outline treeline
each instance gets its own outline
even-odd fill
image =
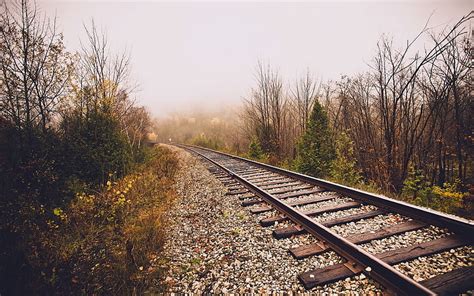
[[[35,3],[23,1],[3,2],[0,9],[0,188],[1,192],[0,217],[0,276],[2,283],[0,294],[50,294],[52,289],[62,288],[59,293],[91,293],[106,290],[119,281],[123,290],[129,288],[123,278],[97,283],[97,276],[90,279],[92,263],[97,263],[96,270],[102,270],[98,262],[106,261],[109,267],[120,262],[111,262],[114,254],[109,252],[114,248],[126,255],[123,224],[126,219],[133,219],[140,209],[131,198],[132,211],[125,201],[124,194],[135,189],[119,180],[137,168],[149,155],[142,145],[151,123],[149,113],[130,97],[133,86],[129,82],[130,61],[126,53],[115,55],[110,53],[106,35],[98,31],[93,23],[86,28],[87,40],[83,40],[82,50],[72,53],[65,48],[62,34],[56,30],[56,19],[49,19],[41,15]],[[105,188],[115,185],[120,186],[118,197],[101,193]],[[133,181],[144,183],[137,176]]]
[[[320,81],[309,72],[293,83],[285,83],[279,72],[269,65],[258,63],[256,71],[256,84],[251,93],[244,101],[240,116],[239,128],[243,131],[243,138],[236,132],[232,143],[222,145],[221,149],[232,150],[233,146],[241,148],[234,152],[267,162],[297,170],[318,177],[324,178],[401,198],[417,204],[472,217],[472,194],[474,190],[473,161],[473,105],[472,64],[473,54],[472,34],[467,28],[473,17],[472,11],[451,27],[447,27],[439,33],[433,33],[425,27],[416,37],[401,48],[396,48],[391,38],[383,35],[376,45],[376,54],[372,59],[366,72],[350,76],[343,76],[337,81]],[[424,52],[415,52],[415,45],[422,40],[428,40]]]

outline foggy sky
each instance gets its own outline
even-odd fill
[[[106,30],[113,50],[120,51],[127,48],[131,55],[132,71],[132,80],[140,86],[134,95],[139,103],[145,105],[155,116],[161,116],[173,111],[203,109],[236,103],[249,94],[254,84],[255,67],[258,60],[269,63],[279,70],[286,83],[291,83],[308,69],[318,77],[326,80],[339,78],[341,74],[352,74],[366,70],[375,52],[377,41],[383,33],[393,36],[396,43],[401,46],[408,40],[416,36],[431,15],[430,27],[441,29],[453,23],[472,9],[472,0],[423,1],[352,1],[291,3],[249,2],[178,2],[58,1],[42,0],[37,2],[41,10],[49,16],[57,16],[59,29],[63,32],[67,48],[71,51],[80,49],[80,39],[85,40],[83,24],[89,24],[92,17],[99,28]],[[421,41],[417,47],[424,47]]]

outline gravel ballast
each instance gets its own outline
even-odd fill
[[[317,268],[321,268],[343,262],[341,258],[333,252],[328,252],[301,260],[294,259],[288,252],[289,248],[314,242],[315,238],[307,234],[280,240],[275,239],[271,234],[274,229],[292,224],[291,222],[278,224],[272,227],[261,227],[258,221],[267,215],[275,215],[274,211],[259,215],[249,213],[250,207],[242,207],[238,195],[226,195],[227,189],[220,181],[207,170],[209,164],[181,149],[171,147],[178,153],[181,167],[177,180],[176,188],[179,198],[169,214],[170,230],[164,248],[162,262],[166,262],[168,270],[163,279],[169,293],[235,293],[312,294],[337,294],[351,291],[355,295],[380,294],[383,288],[364,275],[356,276],[307,291],[298,280],[298,274]],[[399,270],[417,279],[425,279],[430,272],[428,262],[436,262],[445,256],[451,257],[449,267],[470,265],[465,255],[472,254],[471,248],[462,248],[434,258],[397,266]],[[378,253],[393,248],[394,240],[380,241],[363,245],[365,249]],[[436,229],[430,229],[429,233],[418,231],[405,234],[405,241],[416,241],[416,237],[443,236],[443,232]],[[353,225],[343,225],[333,228],[337,232],[345,235],[355,233],[365,228],[362,221]],[[370,220],[369,227],[377,229],[385,223],[383,216]],[[317,220],[327,220],[339,212],[320,216]],[[344,212],[358,212],[362,210],[351,209]],[[363,210],[373,209],[368,205]],[[423,270],[417,270],[417,266],[422,266]],[[456,258],[462,259],[460,264]],[[439,272],[447,269],[442,267]]]

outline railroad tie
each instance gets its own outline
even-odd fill
[[[357,207],[362,206],[360,202],[351,201],[353,202],[348,202],[336,205],[332,205],[319,208],[310,210],[302,211],[303,214],[310,216],[312,216],[320,214],[327,212],[333,212],[348,209]],[[260,220],[260,224],[263,226],[270,226],[276,223],[276,222],[280,222],[284,221],[288,219],[286,216],[282,216],[278,215],[280,216],[274,216],[270,217]]]
[[[455,235],[445,237],[403,248],[376,254],[374,256],[390,265],[394,265],[401,262],[415,259],[422,256],[427,256],[429,255],[465,245],[465,243],[462,239]],[[341,263],[322,268],[316,269],[302,273],[298,277],[307,290],[316,286],[323,285],[350,277],[359,274],[361,272],[354,272],[345,265],[345,263]],[[368,275],[370,277],[370,271]]]
[[[343,224],[350,222],[355,222],[364,219],[371,218],[375,217],[379,215],[385,214],[388,212],[381,210],[375,210],[362,213],[345,216],[325,221],[321,222],[321,224],[327,227]],[[274,238],[281,239],[288,238],[294,235],[306,233],[306,230],[300,226],[291,226],[287,227],[278,228],[273,231]]]
[[[345,238],[351,242],[356,244],[360,244],[368,242],[374,240],[385,238],[394,235],[406,232],[420,229],[427,226],[427,224],[421,222],[415,221],[409,221],[389,226],[374,232],[366,232],[359,234],[351,236]],[[331,249],[326,246],[321,248],[320,244],[311,244],[289,249],[289,252],[297,259],[302,259],[311,256],[318,255]]]
[[[330,200],[336,198],[335,196],[317,196],[315,197],[298,200],[292,202],[286,203],[290,206],[296,206],[312,204],[324,201]],[[252,209],[251,208],[251,213],[255,214],[259,214],[265,212],[273,210],[274,209],[270,206],[267,205]]]
[[[440,295],[456,295],[464,292],[469,291],[474,289],[474,266],[469,266],[456,269],[444,274],[438,275],[427,280],[422,281],[419,283],[428,288],[436,293]]]

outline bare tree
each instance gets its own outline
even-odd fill
[[[251,97],[245,101],[244,114],[245,118],[249,124],[249,129],[252,135],[256,136],[260,143],[263,149],[266,153],[275,154],[278,158],[282,151],[280,146],[283,140],[283,133],[285,121],[285,111],[286,101],[283,90],[283,84],[279,75],[277,72],[259,62],[257,68],[256,81],[257,79],[257,87],[253,89]]]
[[[119,54],[114,55],[110,52],[106,33],[98,31],[93,20],[90,27],[84,27],[87,35],[87,43],[81,43],[83,49],[76,55],[77,60],[73,82],[73,87],[75,91],[75,96],[74,105],[80,109],[82,113],[86,114],[91,111],[96,111],[107,112],[121,118],[133,105],[133,101],[129,100],[129,95],[133,90],[129,82],[130,60],[128,53],[125,51]]]
[[[93,113],[102,113],[112,117],[119,122],[121,130],[126,137],[133,153],[136,148],[140,148],[150,126],[151,122],[148,112],[144,107],[135,107],[135,102],[131,97],[133,90],[129,79],[130,65],[130,57],[126,51],[116,55],[110,52],[107,36],[105,32],[99,32],[93,20],[89,28],[85,26],[87,37],[87,43],[82,43],[82,51],[76,54],[76,67],[71,81],[73,92],[72,99],[63,107],[65,117],[72,112],[77,116],[86,119]]]
[[[308,69],[306,73],[303,77],[296,81],[294,88],[291,91],[290,102],[292,107],[294,111],[292,115],[293,119],[296,123],[298,129],[296,137],[299,137],[306,129],[307,122],[309,118],[314,102],[318,98],[321,85],[318,81],[313,78]]]
[[[469,90],[469,82],[472,77],[470,72],[472,69],[471,60],[472,62],[472,56],[470,52],[473,49],[466,45],[468,39],[461,40],[460,38],[455,38],[461,34],[455,31],[450,31],[449,42],[445,49],[441,55],[440,64],[438,68],[448,85],[452,96],[453,117],[455,134],[455,150],[457,161],[457,172],[458,178],[463,182],[465,178],[466,160],[469,156],[465,148],[467,146],[466,140],[472,131],[465,125],[469,110],[469,104],[472,104],[472,94]],[[435,44],[440,44],[445,37],[443,32],[439,37],[432,36]]]
[[[65,51],[61,34],[57,33],[55,19],[51,20],[45,18],[41,18],[35,4],[25,0],[7,3],[3,2],[1,7],[0,26],[0,112],[1,116],[12,122],[17,128],[30,130],[36,127],[40,127],[44,130],[49,127],[53,116],[57,111],[57,106],[64,94],[72,64],[69,56]]]
[[[353,142],[357,162],[365,177],[390,191],[400,191],[411,167],[420,168],[427,174],[427,178],[441,185],[446,181],[452,182],[457,178],[466,183],[468,174],[472,175],[470,156],[472,152],[472,144],[469,137],[472,133],[472,116],[467,115],[472,109],[472,47],[466,42],[464,25],[474,16],[472,12],[438,35],[432,37],[433,45],[422,53],[416,53],[410,58],[414,42],[429,32],[427,27],[401,50],[397,50],[390,39],[382,37],[377,46],[378,50],[369,73],[356,75],[352,77],[343,76],[337,83],[323,85],[322,102],[327,109],[331,125],[335,132],[348,134]]]
[[[151,125],[151,121],[149,113],[144,107],[132,107],[125,115],[123,119],[123,131],[127,138],[129,144],[133,153],[134,148],[140,149],[142,145],[142,141],[147,137],[147,134]]]
[[[378,44],[378,51],[374,61],[373,73],[376,84],[376,103],[379,108],[383,138],[386,170],[386,174],[390,184],[396,191],[400,190],[407,175],[410,161],[413,155],[416,146],[420,140],[427,125],[427,120],[432,113],[424,114],[432,110],[425,110],[426,103],[418,94],[416,84],[420,73],[425,66],[429,65],[431,61],[442,55],[454,40],[461,36],[461,33],[456,33],[465,22],[472,18],[472,12],[459,21],[428,50],[422,55],[417,53],[413,59],[408,60],[408,54],[415,41],[426,31],[426,27],[410,42],[400,51],[394,49],[391,41],[384,37]]]

